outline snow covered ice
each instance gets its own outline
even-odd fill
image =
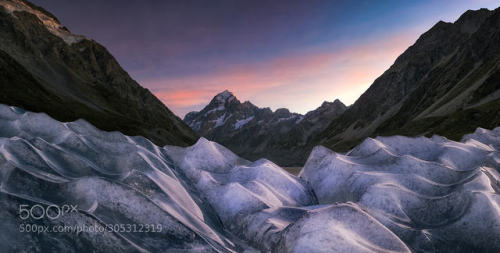
[[[246,251],[279,252],[483,252],[500,252],[500,182],[500,127],[493,130],[479,129],[463,138],[462,142],[455,142],[439,136],[410,138],[401,136],[369,138],[346,154],[340,154],[323,147],[315,147],[299,177],[289,174],[271,161],[261,159],[254,162],[244,160],[219,144],[200,138],[196,144],[185,148],[172,146],[158,147],[143,137],[129,137],[117,132],[100,131],[83,120],[67,123],[59,122],[42,113],[31,113],[18,108],[0,105],[0,245],[8,252],[26,250],[35,251],[162,252],[239,252]],[[21,223],[50,225],[135,224],[159,224],[163,228],[161,232],[136,233],[118,232],[90,233],[19,233]],[[18,214],[20,204],[62,205],[69,204],[78,206],[78,211],[57,219],[21,220]]]
[[[89,247],[94,250],[106,252],[175,250],[202,251],[234,251],[239,249],[230,240],[225,237],[217,218],[209,206],[202,203],[194,190],[187,187],[187,182],[180,179],[163,150],[142,137],[129,137],[117,132],[103,132],[82,120],[69,123],[60,123],[43,114],[25,112],[17,108],[0,105],[0,193],[2,198],[0,216],[3,225],[0,237],[0,244],[5,246],[9,252],[32,247],[37,251],[65,251],[76,248],[77,251],[88,251]],[[56,233],[45,234],[19,233],[18,227],[22,221],[18,216],[19,205],[24,204],[33,205],[37,203],[47,205],[53,204],[60,205],[70,204],[77,205],[80,212],[60,219],[29,220],[29,223],[49,225],[62,224],[68,225],[81,224],[159,224],[163,228],[161,233],[83,233],[83,235]]]
[[[500,128],[490,131],[480,128],[473,134],[467,135],[462,143],[454,142],[438,136],[411,138],[401,136],[369,138],[344,156],[321,147],[315,147],[300,176],[311,183],[320,203],[353,202],[370,214],[404,241],[406,245],[415,251],[447,251],[451,252],[500,251],[500,222],[499,171],[500,167],[499,152],[494,147],[498,144]]]

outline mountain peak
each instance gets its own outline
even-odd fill
[[[459,18],[455,23],[456,24],[460,26],[460,30],[463,32],[471,34],[475,32],[483,22],[484,20],[490,16],[490,15],[494,12],[484,8],[482,8],[478,10],[469,10],[462,14]]]
[[[335,99],[333,102],[325,101],[322,103],[320,107],[326,107],[335,105],[345,107],[345,103],[344,105],[339,99]]]
[[[278,108],[275,112],[276,115],[281,118],[282,117],[286,117],[290,115],[292,113],[288,110],[290,109],[284,108]]]
[[[85,38],[84,36],[71,34],[66,27],[62,26],[58,19],[53,15],[42,8],[31,3],[27,1],[21,0],[14,0],[8,1],[4,0],[0,0],[0,4],[6,11],[6,12],[15,17],[16,17],[15,12],[27,12],[37,17],[39,20],[45,27],[48,31],[64,40],[67,44],[71,44],[79,42]]]
[[[175,115],[155,96],[132,79],[105,47],[92,40],[71,33],[60,23],[56,17],[42,8],[24,0],[0,0],[0,32],[1,36],[0,57],[0,79],[2,93],[0,103],[20,107],[26,110],[43,112],[57,120],[66,122],[83,119],[100,129],[108,131],[118,131],[128,135],[143,136],[158,145],[191,145],[198,137],[196,133],[186,125]],[[29,86],[30,92],[22,92]]]
[[[325,129],[331,121],[345,111],[345,106],[338,100],[331,102],[325,102],[324,105],[304,115],[292,112],[286,108],[278,108],[274,112],[268,107],[260,108],[248,101],[240,102],[230,91],[226,90],[216,95],[208,105],[200,111],[186,114],[184,122],[201,135],[210,140],[216,141],[238,152],[246,158],[251,160],[264,156],[279,164],[294,165],[304,164],[305,160],[303,149],[306,141]],[[255,142],[260,142],[257,147]]]
[[[229,91],[227,89],[222,92],[221,92],[214,97],[212,101],[223,102],[230,101],[236,98],[233,94],[233,93]]]
[[[323,103],[319,106],[322,107],[326,107],[331,104],[333,103],[328,101],[323,101]]]

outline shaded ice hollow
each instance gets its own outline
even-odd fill
[[[298,178],[265,158],[252,162],[241,158],[219,144],[200,138],[196,144],[186,148],[171,146],[159,147],[142,137],[130,137],[117,132],[100,131],[84,120],[67,123],[59,122],[42,113],[27,112],[19,108],[0,105],[0,221],[3,225],[0,234],[0,245],[8,252],[29,248],[34,251],[154,252],[158,251],[209,252],[412,252],[431,252],[442,251],[461,252],[500,252],[500,199],[498,195],[500,188],[500,128],[489,130],[478,128],[474,133],[464,136],[462,142],[455,142],[439,136],[410,138],[401,136],[369,138],[346,154],[340,154],[323,147],[315,147]],[[84,232],[80,233],[19,233],[19,226],[24,223],[44,225],[154,224],[163,226],[159,233]],[[18,213],[20,204],[63,205],[78,205],[78,212],[65,215],[58,219],[20,220]]]

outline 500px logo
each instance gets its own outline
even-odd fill
[[[41,219],[45,217],[49,218],[49,219],[53,220],[57,219],[63,215],[73,212],[77,212],[77,205],[64,205],[60,206],[56,205],[50,205],[46,207],[42,206],[43,205],[36,204],[30,207],[29,205],[24,204],[19,206],[19,218],[25,220],[31,218],[37,220]]]

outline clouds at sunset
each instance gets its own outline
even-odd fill
[[[296,112],[304,113],[317,107],[324,101],[333,101],[336,97],[348,104],[353,103],[357,98],[373,81],[377,77],[385,71],[404,50],[417,39],[413,32],[407,32],[368,42],[362,44],[349,46],[339,50],[321,48],[275,58],[268,61],[251,64],[243,64],[232,66],[218,72],[174,78],[162,78],[145,80],[141,83],[147,87],[175,112],[181,116],[190,111],[200,109],[209,102],[212,97],[219,92],[228,89],[242,100],[249,100],[259,106],[267,106],[273,109],[284,107]]]

